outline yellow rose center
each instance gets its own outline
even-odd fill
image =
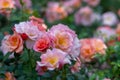
[[[6,8],[10,7],[9,6],[9,2],[5,1],[3,3],[3,7]]]

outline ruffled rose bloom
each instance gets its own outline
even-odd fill
[[[13,35],[6,35],[4,39],[3,38],[2,43],[1,47],[0,47],[4,54],[8,53],[9,52],[14,52],[18,53],[22,52],[23,48],[23,41],[20,35],[15,32],[14,33]]]
[[[81,6],[81,0],[65,0],[67,1],[62,1],[62,3],[68,13],[72,13],[73,12],[75,8],[77,8]]]
[[[16,80],[13,74],[14,73],[6,72],[5,75],[5,80]]]
[[[15,8],[14,4],[15,4],[14,0],[0,0],[0,9],[13,8]]]
[[[0,0],[0,14],[1,14],[7,17],[10,17],[11,10],[7,10],[8,8],[11,9],[15,8],[14,3],[15,5],[14,0]]]
[[[59,4],[60,3],[54,2],[50,2],[49,1],[48,6],[46,10],[46,16],[48,21],[52,23],[53,22],[56,20],[60,20],[66,17],[67,17],[68,14],[67,13],[64,7]]]
[[[100,0],[82,0],[91,6],[95,7],[96,6],[100,3]]]
[[[109,40],[110,40],[110,38],[115,36],[116,34],[115,30],[108,26],[101,26],[100,28],[99,26],[95,33],[94,37],[97,38],[98,38],[104,41]]]
[[[94,57],[94,56],[96,53],[105,54],[105,49],[107,48],[105,44],[104,44],[102,40],[93,38],[94,39],[81,39],[80,41],[81,45],[80,52],[80,57],[83,61],[88,62],[90,62]]]
[[[60,49],[66,52],[72,56],[74,56],[74,57],[79,55],[80,50],[79,52],[79,50],[80,46],[79,41],[77,37],[77,36],[74,31],[68,28],[68,26],[61,24],[57,24],[59,25],[55,25],[48,31],[50,32],[48,32],[51,37],[52,35],[53,40],[52,38],[53,42],[53,47]]]
[[[37,28],[41,31],[46,31],[47,27],[44,23],[43,19],[35,17],[36,16],[32,16],[30,17],[29,18],[31,23],[37,27],[39,27]]]
[[[37,21],[37,20],[33,20],[33,17],[31,21],[27,21],[27,22],[22,22],[18,24],[15,24],[15,31],[21,35],[23,39],[26,40],[25,44],[26,43],[26,46],[28,49],[31,49],[33,46],[36,40],[39,38],[39,37],[43,32],[45,32],[45,30],[43,30],[43,28],[40,29],[40,27],[43,27],[43,26],[41,26],[42,24],[41,25],[39,24],[39,20]],[[36,22],[35,22],[36,21]],[[42,30],[41,30],[42,29]],[[41,30],[41,31],[40,30]]]
[[[43,67],[43,68],[45,68],[45,71],[46,71],[46,68],[47,68],[47,70],[54,70],[54,69],[59,68],[62,63],[64,65],[64,64],[70,63],[69,59],[66,57],[66,53],[58,49],[55,49],[55,48],[52,50],[49,49],[47,51],[45,54],[42,54],[40,57],[41,58],[41,61],[40,62],[39,61],[37,62],[37,70],[38,72],[43,72],[44,70],[43,71],[39,70],[40,67],[40,69]],[[45,68],[45,67],[47,67]]]
[[[40,32],[37,27],[30,22],[20,22],[19,24],[15,24],[15,31],[20,34],[26,34],[27,35],[29,39],[34,40],[36,40],[38,37]]]
[[[90,26],[97,18],[96,19],[96,14],[92,12],[94,11],[91,9],[91,8],[87,6],[88,7],[83,7],[78,10],[78,12],[76,12],[74,17],[75,19],[75,23],[78,25],[82,24],[82,25],[86,26]],[[95,15],[95,16],[94,17],[94,15]]]
[[[22,0],[24,5],[24,8],[31,8],[32,4],[31,0]],[[21,8],[22,8],[22,5],[20,4],[20,0],[15,0],[15,3],[16,7]]]
[[[116,14],[112,12],[107,12],[103,14],[102,17],[102,24],[105,25],[111,26],[115,25],[118,21]]]
[[[37,52],[45,52],[49,47],[50,49],[51,41],[48,34],[47,33],[43,33],[45,34],[41,35],[41,37],[39,37],[37,41],[35,43],[33,49]]]

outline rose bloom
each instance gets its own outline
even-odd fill
[[[73,30],[69,29],[69,27],[65,25],[61,24],[57,24],[59,25],[55,25],[48,31],[50,32],[48,32],[51,37],[52,35],[53,40],[52,38],[53,42],[53,47],[60,49],[66,52],[72,56],[74,56],[74,57],[80,54],[78,53],[80,52],[79,49],[80,48],[79,39],[78,40],[77,36]]]
[[[46,53],[41,55],[40,57],[41,59],[40,63],[38,60],[37,65],[38,68],[39,67],[38,69],[37,67],[37,72],[38,71],[42,71],[40,70],[39,69],[40,67],[40,69],[43,67],[45,68],[46,66],[47,70],[53,70],[60,67],[61,63],[63,65],[71,62],[69,60],[66,56],[66,53],[58,49],[55,49],[55,48],[51,50],[49,48]]]
[[[22,52],[23,48],[23,41],[20,35],[15,32],[14,33],[13,35],[6,35],[4,39],[3,38],[1,45],[2,43],[1,47],[0,47],[4,54],[8,53],[9,52],[13,52],[18,53]]]
[[[29,38],[32,40],[38,39],[37,38],[39,35],[39,31],[37,27],[31,24],[33,23],[29,22],[20,22],[19,24],[15,24],[15,31],[18,33],[22,34],[26,34],[28,37]]]
[[[90,26],[96,20],[96,17],[95,18],[96,14],[93,13],[93,10],[90,7],[86,6],[86,7],[83,7],[79,9],[75,14],[74,18],[75,18],[75,22],[78,25],[82,24],[82,25],[84,25],[84,26]],[[94,16],[95,15],[95,16]]]
[[[95,7],[96,6],[100,3],[100,0],[82,0],[91,6]]]
[[[25,42],[26,46],[28,49],[32,49],[35,42],[41,35],[42,33],[46,32],[46,28],[47,28],[43,22],[44,21],[40,19],[33,16],[31,18],[30,16],[30,21],[22,22],[18,23],[20,24],[15,24],[15,26],[14,30],[18,33],[20,34],[24,41],[25,39],[26,41]]]
[[[67,13],[64,7],[59,4],[60,3],[54,2],[50,2],[49,1],[48,6],[46,10],[46,14],[47,20],[51,23],[55,21],[56,20],[60,20],[66,17],[67,17],[68,14]]]
[[[105,25],[112,26],[116,24],[118,20],[116,14],[112,12],[107,12],[103,14],[102,17],[102,24]]]
[[[77,8],[81,6],[81,0],[65,0],[67,1],[62,1],[62,4],[65,8],[68,13],[72,13],[73,12],[75,8]]]
[[[95,38],[98,38],[104,41],[109,40],[110,40],[110,38],[115,36],[116,34],[115,30],[108,26],[101,26],[100,28],[99,26],[94,35]]]
[[[41,37],[39,37],[37,41],[35,43],[33,49],[37,52],[45,52],[49,47],[50,49],[51,41],[47,33],[43,33],[45,34],[41,35]]]
[[[104,44],[102,40],[94,38],[90,38],[92,39],[81,39],[80,41],[81,45],[80,52],[80,58],[85,62],[90,62],[94,57],[94,56],[96,53],[105,54],[105,49],[107,48],[105,44]]]
[[[16,80],[13,74],[14,73],[6,72],[5,75],[5,80]]]
[[[24,8],[31,8],[32,4],[31,0],[22,0],[23,4],[24,4]],[[22,8],[22,5],[20,4],[20,0],[15,0],[15,6],[19,8]]]
[[[46,31],[47,27],[44,23],[43,19],[35,17],[36,16],[32,16],[30,17],[29,18],[31,23],[37,27],[39,27],[37,28],[41,31]]]
[[[0,9],[13,8],[15,8],[14,4],[15,4],[14,0],[0,0]]]

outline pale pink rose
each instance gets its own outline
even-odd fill
[[[95,54],[97,53],[101,54],[105,54],[105,51],[107,47],[102,40],[95,38],[92,38],[88,39],[81,39],[80,41],[81,45],[80,52],[80,57],[83,61],[88,62],[89,62],[93,59]]]
[[[82,0],[91,6],[95,7],[96,6],[100,3],[100,0]]]
[[[35,17],[36,16],[33,16],[29,17],[30,21],[33,25],[37,26],[40,31],[46,31],[47,27],[44,23],[43,19]]]
[[[77,36],[74,31],[68,28],[68,26],[61,24],[57,24],[59,25],[54,25],[49,31],[48,33],[53,37],[53,47],[60,49],[68,53],[69,54],[73,55],[74,57],[79,54],[79,50],[80,46],[79,41],[77,37]]]
[[[75,8],[77,8],[81,6],[81,0],[65,0],[67,1],[62,1],[62,3],[68,13],[72,13],[73,12]]]
[[[36,26],[37,25],[34,25],[30,22],[20,22],[19,24],[15,24],[15,31],[20,34],[26,34],[24,35],[28,36],[28,38],[32,40],[36,40],[39,36],[39,35],[41,32],[39,30]]]
[[[68,14],[67,13],[64,7],[59,4],[60,3],[54,2],[50,2],[49,1],[48,6],[46,10],[46,17],[48,21],[52,23],[53,22],[57,20],[60,20],[66,17],[67,17]]]
[[[20,34],[24,41],[25,39],[26,41],[25,44],[26,42],[26,46],[28,49],[32,49],[35,42],[45,31],[46,33],[46,27],[42,20],[38,18],[34,17],[30,17],[30,21],[22,22],[18,23],[20,24],[15,24],[15,26],[14,30],[18,33]]]
[[[0,0],[0,9],[13,8],[15,8],[14,4],[15,4],[14,0]]]
[[[20,35],[15,32],[14,33],[13,35],[9,35],[5,36],[4,40],[3,38],[1,49],[5,55],[7,52],[13,52],[18,53],[22,52],[23,48],[23,41]]]
[[[24,5],[23,4],[24,8],[31,8],[32,4],[31,0],[22,0]],[[19,8],[22,8],[22,5],[20,4],[20,0],[15,0],[15,6]]]
[[[111,12],[107,12],[103,14],[102,17],[102,24],[105,25],[111,26],[115,25],[118,21],[118,19],[115,13]]]
[[[59,68],[61,63],[64,64],[70,63],[69,62],[69,59],[65,56],[68,55],[64,52],[58,49],[54,49],[52,50],[48,49],[46,53],[41,55],[41,57],[40,55],[41,60],[42,61],[38,62],[37,63],[38,66],[36,67],[40,66],[41,67],[45,67],[46,65],[47,69],[48,70],[53,70],[57,68]],[[68,62],[66,62],[67,60]],[[38,68],[37,70],[39,70]]]
[[[86,6],[87,7],[83,7],[78,10],[75,14],[74,19],[75,17],[75,22],[77,25],[81,24],[85,26],[90,26],[95,20],[94,14],[93,11],[90,7]]]
[[[116,34],[115,30],[108,26],[101,26],[100,28],[99,26],[95,33],[94,37],[97,38],[98,38],[104,41],[111,39],[110,38],[115,36]]]
[[[37,41],[35,43],[33,49],[37,52],[45,52],[49,47],[50,49],[51,41],[47,33],[43,33],[45,34],[41,35],[41,37],[39,37]]]

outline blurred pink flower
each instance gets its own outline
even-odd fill
[[[103,14],[102,17],[102,24],[105,25],[111,26],[115,25],[118,21],[118,19],[115,13],[111,12],[107,12]]]
[[[97,19],[96,14],[93,13],[93,11],[90,7],[86,6],[87,7],[83,7],[78,10],[78,12],[76,12],[74,18],[75,18],[75,22],[77,25],[81,24],[85,26],[89,26]],[[95,15],[95,16],[94,17],[94,15]]]
[[[14,4],[15,6],[15,4],[14,0],[0,0],[0,9],[4,9],[8,8],[12,9],[10,8],[15,8]]]
[[[23,41],[20,35],[15,32],[14,33],[13,35],[6,35],[2,41],[2,43],[1,47],[0,47],[4,54],[4,55],[9,52],[13,52],[18,53],[22,52],[23,48]]]
[[[92,38],[88,39],[81,39],[80,41],[81,45],[80,52],[80,57],[83,61],[88,62],[90,62],[94,57],[94,56],[96,53],[105,54],[105,50],[107,47],[103,42],[102,40],[95,38]]]
[[[67,1],[63,1],[62,4],[65,8],[68,13],[72,13],[73,12],[75,8],[77,8],[81,6],[81,0],[65,0]]]
[[[24,8],[31,8],[32,4],[31,0],[22,0]],[[20,0],[15,0],[15,3],[16,7],[21,8],[22,8],[22,5],[20,4]]]
[[[82,0],[91,6],[95,7],[96,6],[100,3],[100,0]]]
[[[98,38],[104,41],[111,39],[110,38],[115,36],[116,34],[115,30],[108,26],[101,26],[100,28],[99,26],[95,33],[94,37]]]
[[[54,2],[49,2],[46,10],[46,17],[48,21],[52,23],[53,22],[57,20],[63,19],[63,18],[67,17],[68,14],[67,13],[64,7],[59,4],[60,3]]]
[[[59,25],[54,25],[49,31],[48,33],[53,37],[53,47],[60,49],[75,57],[76,56],[80,55],[79,54],[79,50],[80,46],[79,41],[77,37],[77,36],[74,31],[68,28],[68,26],[61,24],[57,24]]]
[[[47,67],[48,70],[53,70],[60,67],[61,62],[63,65],[69,63],[70,62],[68,58],[66,57],[66,53],[58,49],[54,49],[52,50],[48,49],[46,53],[41,55],[40,59],[41,57],[41,61],[39,62],[37,62],[38,67],[37,65],[38,68],[39,66],[42,67]],[[38,71],[40,70],[38,69],[37,69]]]

